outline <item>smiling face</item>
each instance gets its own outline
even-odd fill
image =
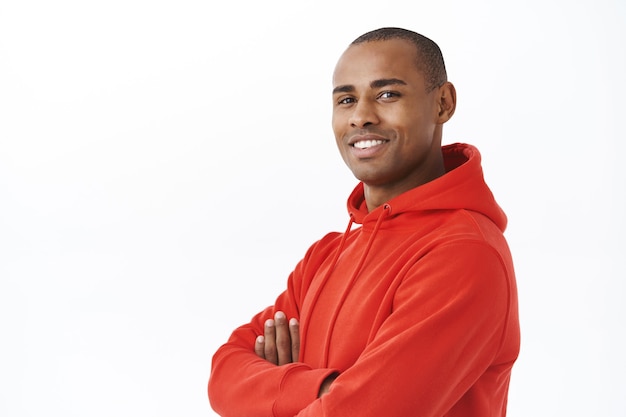
[[[339,59],[333,77],[333,111],[332,124],[338,147],[342,157],[357,179],[365,184],[365,197],[370,210],[404,192],[438,177],[444,173],[441,151],[442,124],[449,119],[454,111],[455,99],[454,87],[449,82],[428,92],[424,76],[417,68],[417,50],[411,42],[401,39],[365,42],[350,46]]]

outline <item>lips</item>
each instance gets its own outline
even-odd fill
[[[348,144],[351,147],[363,150],[384,144],[389,141],[382,135],[369,132],[364,134],[363,133],[354,135],[349,139]]]
[[[385,140],[375,139],[367,139],[365,140],[360,140],[352,144],[352,146],[361,149],[366,149],[375,146],[380,145],[386,142]]]

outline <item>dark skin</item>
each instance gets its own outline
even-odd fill
[[[260,357],[278,366],[298,361],[300,345],[299,326],[299,321],[292,317],[288,322],[285,315],[282,311],[277,311],[273,319],[267,319],[264,328],[264,336],[257,337],[255,344],[255,353]],[[323,382],[318,393],[318,397],[328,392],[329,389],[336,376],[332,375]]]
[[[424,77],[415,64],[417,53],[413,45],[405,40],[393,39],[386,41],[368,42],[350,46],[338,61],[333,78],[333,117],[332,124],[338,147],[342,157],[357,179],[364,183],[366,205],[370,211],[404,192],[433,180],[445,173],[441,151],[442,127],[453,115],[456,107],[456,90],[449,81],[432,90],[427,88]],[[278,366],[298,361],[300,348],[299,322],[294,318],[288,320],[283,312],[277,311],[274,318],[266,321],[263,335],[257,338],[254,349],[258,356]],[[321,384],[318,397],[327,393],[336,377],[332,375]]]
[[[424,76],[415,63],[418,59],[416,48],[408,41],[400,39],[368,42],[350,46],[338,61],[333,77],[333,103],[332,126],[340,154],[356,178],[363,182],[367,207],[370,211],[401,194],[435,179],[445,173],[441,148],[443,124],[452,117],[456,106],[456,92],[453,85],[448,82],[431,89],[427,84]]]
[[[287,322],[286,315],[281,311],[277,311],[273,319],[266,320],[264,331],[264,336],[259,336],[256,341],[255,346],[255,351],[259,357],[263,358],[276,365],[282,365],[298,361],[300,340],[299,333],[299,324],[297,319],[293,318]]]

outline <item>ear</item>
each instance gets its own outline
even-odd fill
[[[455,111],[456,105],[456,91],[454,86],[451,82],[446,82],[439,88],[437,93],[438,95],[437,99],[438,101],[438,123],[442,124],[446,122],[451,118]]]

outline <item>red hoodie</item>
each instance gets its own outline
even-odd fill
[[[503,234],[507,220],[484,181],[478,150],[470,145],[456,144],[442,147],[447,174],[402,194],[371,212],[367,212],[362,183],[357,186],[348,200],[350,224],[346,233],[330,233],[313,245],[289,277],[287,290],[277,298],[276,303],[233,332],[229,340],[214,355],[208,390],[211,405],[218,414],[227,417],[310,416],[375,417],[440,416],[492,417],[505,415],[511,369],[518,355],[520,342],[517,297],[512,259]],[[253,350],[256,337],[263,334],[264,322],[280,310],[300,320],[301,346],[299,362],[277,366],[257,357]],[[332,373],[340,373],[326,395],[316,398],[322,381]],[[352,223],[363,225],[351,231]]]

